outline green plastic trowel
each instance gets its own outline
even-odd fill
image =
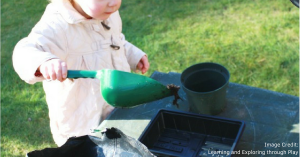
[[[173,95],[171,90],[166,86],[155,80],[145,76],[137,74],[122,71],[105,69],[97,71],[73,70],[68,70],[67,78],[75,78],[73,79],[82,78],[95,78],[100,80],[100,87],[102,95],[106,102],[112,106],[117,107],[133,107],[144,103],[149,102]]]

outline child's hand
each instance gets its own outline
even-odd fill
[[[67,76],[67,66],[65,62],[59,59],[52,59],[43,63],[38,69],[45,79],[50,80],[57,80],[61,82],[65,80]]]
[[[147,56],[145,56],[147,55],[143,56],[137,65],[137,69],[141,71],[142,73],[143,74],[147,72],[149,68],[150,64],[149,64]]]

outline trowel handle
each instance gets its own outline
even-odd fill
[[[68,70],[67,77],[67,78],[71,78],[75,79],[80,78],[96,78],[97,74],[97,71],[93,71],[81,70]]]

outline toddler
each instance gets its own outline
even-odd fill
[[[14,49],[13,58],[14,69],[22,79],[28,83],[33,84],[43,80],[43,85],[49,110],[50,124],[51,130],[55,143],[59,146],[63,145],[69,137],[87,135],[103,121],[114,108],[107,104],[101,96],[100,83],[98,79],[81,78],[72,80],[67,78],[67,69],[74,70],[90,70],[113,69],[121,70],[127,72],[139,70],[144,74],[150,68],[146,54],[138,48],[125,40],[125,36],[122,33],[122,22],[118,10],[121,4],[121,0],[54,0],[48,5],[41,19],[35,26],[27,37],[19,41]]]

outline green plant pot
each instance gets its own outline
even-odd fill
[[[182,72],[181,76],[182,90],[186,93],[190,108],[191,112],[203,114],[216,115],[220,113],[226,106],[226,92],[229,82],[230,75],[228,70],[223,66],[217,63],[205,62],[206,63],[201,63],[193,65],[186,69]]]

